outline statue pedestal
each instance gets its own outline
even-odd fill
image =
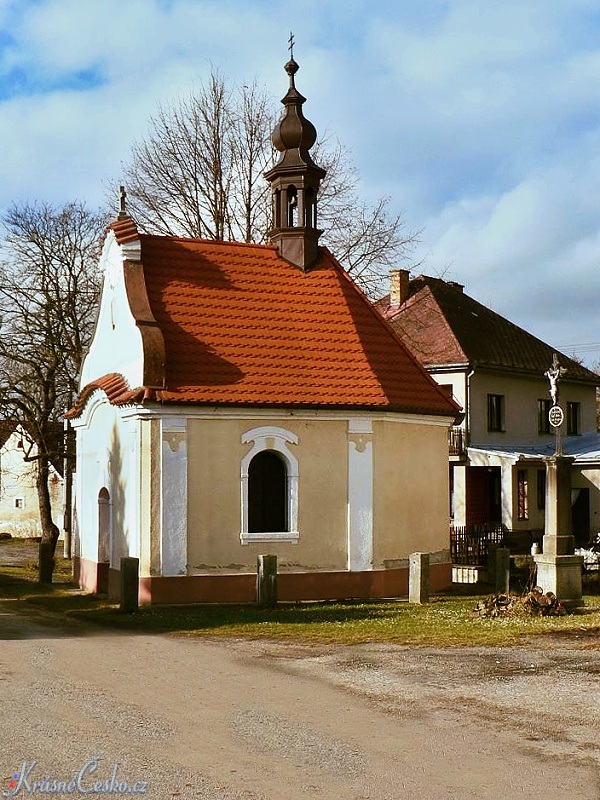
[[[572,609],[583,605],[582,596],[582,579],[583,557],[575,555],[557,555],[544,552],[533,557],[537,567],[537,584],[545,591],[554,593],[567,609]]]
[[[537,568],[537,584],[546,592],[551,591],[568,608],[574,608],[582,605],[582,581],[583,557],[574,555],[574,538],[571,534],[571,506],[570,501],[572,457],[556,455],[546,459],[546,489],[545,532],[542,545],[542,554],[533,555]]]

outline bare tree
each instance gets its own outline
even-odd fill
[[[133,146],[129,164],[123,168],[123,182],[127,188],[129,208],[141,228],[149,232],[222,240],[228,238],[252,241],[266,235],[264,212],[266,197],[262,173],[268,163],[271,148],[267,146],[271,123],[267,96],[254,84],[243,87],[234,93],[217,71],[213,71],[206,86],[201,86],[197,93],[181,99],[172,106],[160,107],[157,114],[150,119],[147,137]]]
[[[15,205],[3,216],[5,234],[0,246],[0,413],[4,419],[19,420],[28,438],[26,457],[37,462],[37,489],[42,536],[40,552],[40,577],[51,578],[53,557],[59,530],[52,518],[49,485],[52,464],[59,465],[63,454],[63,437],[59,435],[62,415],[74,399],[85,346],[90,337],[96,311],[100,285],[97,265],[104,220],[78,203],[71,203],[57,209],[47,204]]]
[[[207,84],[191,95],[159,110],[150,120],[147,136],[133,146],[129,162],[123,165],[121,182],[126,185],[130,211],[144,231],[163,234],[264,243],[271,225],[270,188],[262,175],[274,162],[274,152],[270,138],[278,112],[270,97],[254,83],[231,89],[221,74],[214,69]],[[314,147],[314,158],[327,172],[319,195],[319,224],[324,230],[322,242],[330,247],[344,267],[372,297],[382,292],[386,271],[411,257],[419,233],[407,230],[401,215],[390,211],[390,199],[385,197],[370,205],[362,200],[358,190],[359,178],[347,151],[339,144],[324,137]]]

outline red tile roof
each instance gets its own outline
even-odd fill
[[[377,307],[418,359],[429,368],[459,364],[511,371],[541,376],[551,366],[553,355],[557,350],[467,295],[459,284],[428,276],[420,276],[410,281],[406,301],[396,310],[389,307],[389,296],[378,302]],[[600,377],[563,354],[559,354],[561,364],[568,369],[566,379],[598,384]]]
[[[161,402],[291,407],[377,409],[454,416],[458,411],[325,249],[317,265],[305,272],[282,259],[272,245],[251,245],[148,235],[140,235],[144,282],[150,309],[165,340],[165,384],[152,395]],[[81,412],[85,393],[104,387],[112,402],[121,403],[127,388],[123,385],[112,391],[109,375],[82,390],[74,416]],[[140,401],[139,391],[133,389],[131,402]]]
[[[123,376],[118,373],[109,373],[87,384],[79,394],[72,408],[64,414],[66,418],[76,418],[81,414],[91,396],[98,390],[103,390],[112,405],[125,405],[134,403],[155,396],[142,386],[130,390]]]

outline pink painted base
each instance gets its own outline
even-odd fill
[[[307,601],[360,599],[367,600],[408,596],[408,568],[393,568],[389,569],[358,572],[339,571],[334,572],[278,573],[278,600],[285,601]],[[240,574],[200,575],[176,577],[142,577],[139,581],[139,600],[141,604],[243,603],[253,603],[256,599],[256,576],[253,572]],[[80,586],[90,592],[101,593],[98,587],[106,585],[110,597],[116,600],[120,599],[120,571],[113,569],[107,570],[108,565],[98,564],[79,558],[74,558],[74,576]],[[452,584],[451,563],[430,565],[430,592],[439,592],[450,588]]]

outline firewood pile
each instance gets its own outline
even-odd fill
[[[567,613],[563,605],[552,592],[544,593],[541,587],[537,586],[530,591],[522,595],[510,594],[499,594],[493,595],[478,603],[473,612],[473,616],[483,618],[502,618],[512,616],[560,616]]]

